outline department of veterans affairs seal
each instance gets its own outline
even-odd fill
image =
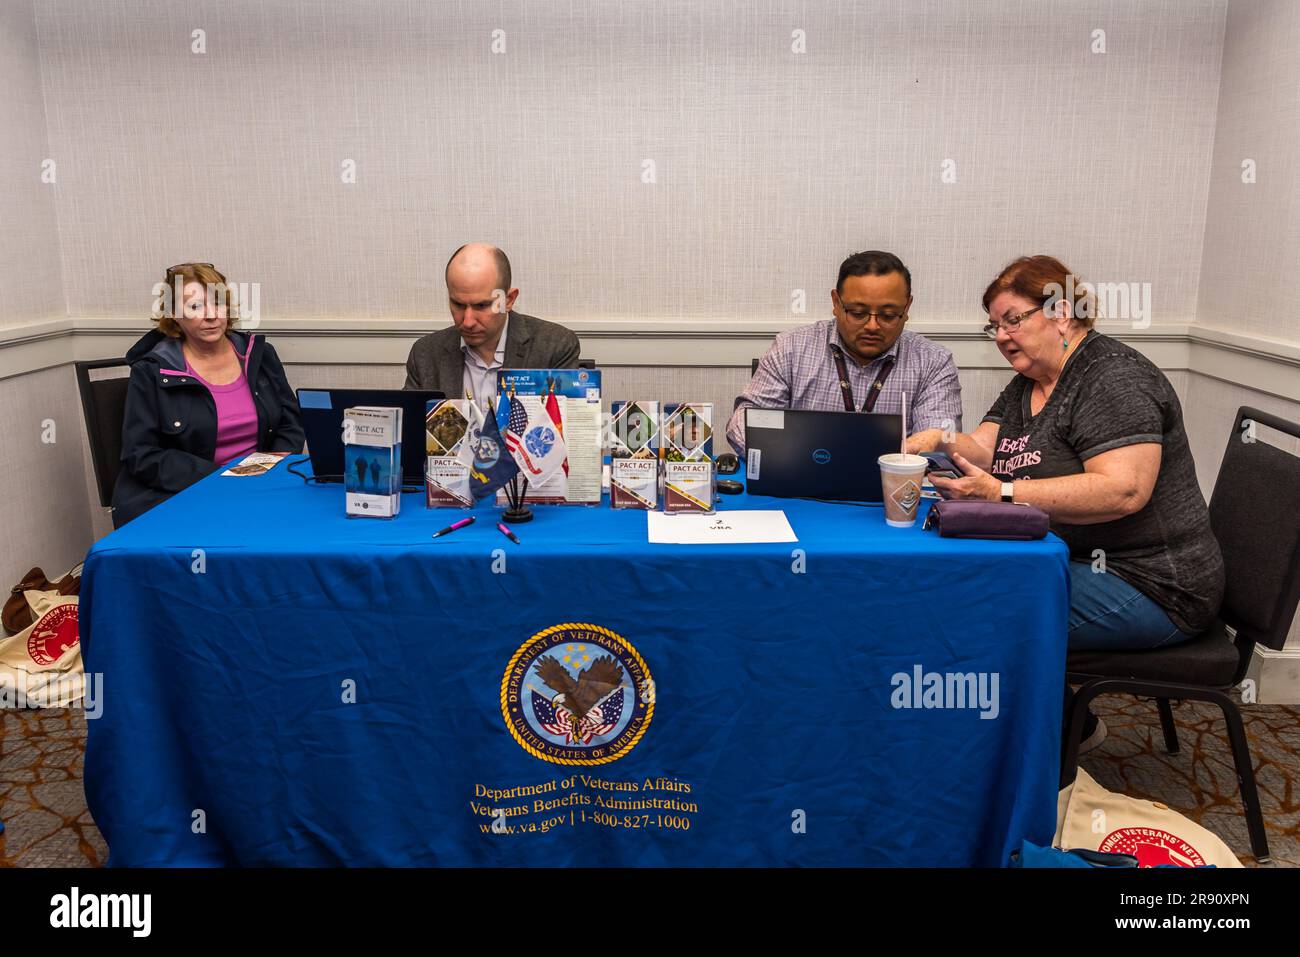
[[[565,623],[545,629],[524,642],[511,659],[503,677],[500,698],[503,718],[514,739],[529,753],[542,760],[565,765],[600,765],[616,760],[631,750],[644,735],[655,708],[655,686],[645,662],[629,642],[609,629],[589,623]]]

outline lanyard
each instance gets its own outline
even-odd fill
[[[839,383],[846,412],[855,412],[855,405],[846,362],[842,351],[839,346],[832,343],[830,346],[839,377]],[[885,383],[896,364],[897,354],[887,356],[866,396],[861,411],[868,413],[872,412]]]

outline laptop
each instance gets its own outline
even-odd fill
[[[296,392],[302,415],[304,430],[314,476],[321,482],[342,482],[344,470],[344,451],[342,439],[342,426],[345,409],[360,406],[401,407],[403,420],[401,442],[403,485],[424,485],[426,454],[425,417],[427,401],[446,398],[442,392],[371,389],[312,389],[298,388]]]
[[[901,415],[836,411],[745,409],[746,463],[747,494],[780,497],[793,497],[876,503],[883,501],[878,456],[900,450],[902,426]]]

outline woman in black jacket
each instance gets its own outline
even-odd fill
[[[261,336],[232,331],[237,305],[223,275],[209,264],[186,263],[168,269],[162,302],[180,301],[181,309],[162,308],[157,329],[146,334],[126,355],[131,368],[123,427],[122,466],[113,494],[113,522],[117,528],[229,462],[253,452],[300,452],[305,442],[299,407],[276,352]]]

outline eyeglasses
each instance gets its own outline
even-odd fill
[[[167,283],[170,286],[172,282],[172,278],[178,270],[186,267],[199,266],[205,266],[215,270],[215,266],[211,263],[203,262],[204,263],[185,262],[173,265],[168,267],[165,274]]]
[[[1007,317],[999,323],[991,321],[983,327],[983,331],[991,338],[995,339],[1000,328],[1009,334],[1013,334],[1018,328],[1022,321],[1044,307],[1040,305],[1015,316]]]
[[[908,311],[896,312],[869,312],[857,311],[844,308],[845,316],[856,323],[865,324],[868,320],[874,317],[881,326],[890,326],[904,319]]]

